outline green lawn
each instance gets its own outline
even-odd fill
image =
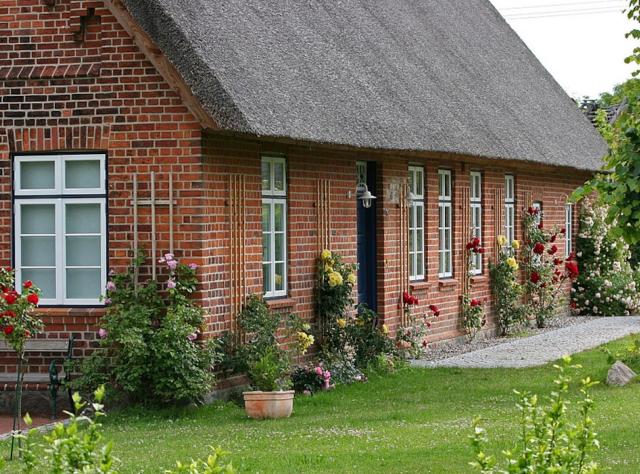
[[[541,368],[514,370],[407,369],[390,376],[372,378],[368,383],[341,387],[330,393],[296,399],[294,413],[291,419],[259,422],[246,419],[243,410],[232,404],[214,405],[192,410],[154,412],[131,410],[110,414],[105,426],[106,437],[114,441],[116,456],[122,460],[122,473],[159,472],[173,465],[174,460],[206,455],[208,445],[221,446],[232,453],[231,458],[241,473],[309,473],[324,472],[407,473],[424,472],[449,473],[470,472],[467,463],[473,457],[468,441],[471,419],[481,414],[491,440],[490,452],[495,453],[512,445],[518,427],[513,389],[547,393],[555,374],[551,366]],[[597,405],[593,416],[602,446],[597,458],[606,470],[617,473],[640,473],[640,383],[624,388],[595,387],[594,393]],[[607,368],[606,357],[597,350],[575,356],[574,361],[583,365],[579,375],[604,380]]]

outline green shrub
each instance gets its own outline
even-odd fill
[[[606,347],[602,347],[602,351],[607,355],[609,364],[612,364],[619,360],[637,372],[640,371],[640,334],[635,334],[631,336],[631,341],[624,349],[614,353]]]
[[[591,459],[591,455],[599,446],[592,420],[590,416],[594,403],[590,394],[590,388],[597,383],[588,378],[582,381],[581,392],[582,398],[578,405],[579,421],[576,425],[568,421],[570,377],[566,374],[568,370],[580,367],[570,365],[572,359],[566,355],[561,365],[555,366],[559,372],[546,406],[542,406],[537,395],[515,392],[521,398],[517,406],[520,411],[520,438],[512,450],[504,452],[504,468],[498,467],[497,459],[484,453],[487,436],[485,430],[479,426],[479,418],[473,421],[474,434],[470,437],[475,454],[475,460],[469,464],[483,474],[540,473],[591,474],[598,472],[598,465]]]
[[[257,359],[249,362],[247,374],[251,380],[255,389],[266,392],[289,389],[291,383],[288,375],[289,363],[284,354],[280,351],[272,348],[268,350]]]
[[[233,474],[236,472],[231,463],[227,464],[224,460],[228,455],[228,453],[219,448],[210,447],[211,453],[206,460],[196,459],[198,460],[193,460],[186,464],[179,462],[176,463],[176,468],[172,470],[166,470],[164,474]]]
[[[219,348],[215,341],[198,341],[204,322],[202,308],[191,302],[190,296],[195,290],[198,282],[195,268],[178,262],[168,253],[162,260],[169,265],[170,273],[165,299],[156,281],[138,284],[133,280],[137,269],[144,261],[143,257],[137,258],[127,272],[113,275],[107,286],[107,311],[100,323],[100,346],[81,365],[81,376],[73,382],[73,388],[87,392],[98,384],[104,384],[134,403],[168,403],[197,401],[207,394],[214,382],[212,367],[219,359]]]
[[[366,368],[382,354],[395,354],[393,341],[388,336],[386,326],[380,324],[380,320],[377,314],[365,305],[358,305],[356,318],[348,323],[346,327],[346,342],[353,352],[355,366],[362,369]]]
[[[489,264],[491,284],[494,301],[495,312],[500,334],[504,336],[510,333],[513,328],[526,320],[526,306],[522,305],[523,288],[519,281],[518,274],[519,266],[517,262],[517,251],[520,247],[520,242],[514,240],[509,248],[503,247],[507,244],[505,236],[499,236],[500,249],[497,262]]]

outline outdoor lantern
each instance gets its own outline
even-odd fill
[[[377,199],[377,197],[372,194],[368,189],[369,188],[365,185],[367,184],[363,185],[364,190],[359,194],[358,198],[362,203],[364,208],[370,208],[372,204],[373,200]]]

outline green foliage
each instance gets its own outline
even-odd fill
[[[631,256],[629,246],[623,241],[613,236],[611,224],[608,223],[606,218],[608,211],[606,205],[586,199],[581,208],[577,245],[580,250],[579,255],[581,272],[573,287],[573,299],[572,306],[577,313],[588,315],[611,316],[629,315],[637,311],[640,306],[640,301],[636,289],[635,275],[630,263]]]
[[[626,100],[628,102],[636,102],[640,94],[640,79],[633,78],[615,86],[612,92],[606,92],[601,94],[598,102],[601,107],[608,107],[620,104]]]
[[[347,345],[353,350],[355,366],[359,368],[366,368],[382,354],[394,354],[394,346],[392,341],[387,335],[386,326],[380,324],[379,316],[365,305],[359,305],[357,313],[357,317],[346,326],[346,333]]]
[[[356,281],[354,265],[344,263],[341,256],[328,250],[324,250],[318,260],[315,292],[320,334],[323,344],[326,338],[329,344],[333,344],[331,339],[335,332],[337,321],[346,317],[347,313],[352,309],[354,304],[353,295],[353,289]]]
[[[492,292],[494,297],[494,307],[500,334],[504,336],[510,333],[512,329],[526,320],[526,306],[522,305],[523,287],[519,282],[518,275],[519,266],[516,259],[516,252],[520,245],[518,241],[514,241],[515,245],[511,248],[507,248],[501,247],[496,264],[490,262],[489,266]],[[503,240],[506,244],[506,239],[503,237]]]
[[[101,321],[100,346],[82,365],[82,376],[74,382],[74,388],[86,391],[98,383],[105,384],[135,403],[168,403],[194,401],[200,400],[207,393],[214,382],[212,368],[219,359],[219,348],[215,341],[198,341],[204,321],[202,308],[194,304],[189,298],[198,285],[194,267],[181,264],[167,254],[163,260],[170,265],[170,282],[176,284],[168,287],[166,300],[155,280],[139,285],[134,280],[135,268],[143,263],[144,258],[137,258],[127,272],[113,275],[107,287],[107,313]]]
[[[606,345],[601,349],[607,356],[607,360],[610,365],[617,361],[621,361],[635,371],[640,371],[640,334],[635,334],[631,336],[630,341],[620,350],[613,352]]]
[[[12,269],[0,268],[0,327],[2,335],[12,349],[21,357],[27,340],[43,331],[44,325],[41,319],[34,314],[34,309],[38,306],[40,289],[30,281],[23,282],[16,290],[15,273]]]
[[[530,208],[524,212],[523,225],[525,240],[522,250],[520,264],[524,268],[525,280],[524,288],[527,302],[527,315],[535,318],[537,326],[541,328],[545,326],[547,320],[558,312],[558,296],[565,280],[569,278],[577,278],[577,266],[574,268],[575,262],[569,263],[558,256],[557,238],[564,238],[565,229],[554,228],[549,231],[544,229],[543,218],[539,209]]]
[[[234,474],[236,472],[231,463],[226,464],[225,459],[228,455],[228,453],[219,448],[210,447],[211,453],[206,460],[197,459],[184,464],[180,462],[176,462],[176,468],[171,470],[166,470],[164,474]]]
[[[289,368],[289,364],[287,359],[281,350],[274,348],[270,348],[256,360],[253,360],[248,363],[248,369],[247,374],[250,378],[254,387],[258,390],[267,392],[288,389],[291,385],[290,378],[287,373]]]
[[[475,419],[473,424],[474,434],[470,437],[475,454],[475,460],[469,464],[482,474],[535,473],[591,474],[599,472],[598,464],[591,460],[591,454],[600,447],[591,417],[594,404],[589,391],[596,383],[587,378],[582,381],[580,391],[582,398],[578,405],[579,423],[574,424],[569,421],[569,388],[572,380],[567,374],[568,370],[579,368],[577,365],[571,366],[571,357],[565,356],[561,365],[556,365],[559,374],[554,382],[555,386],[548,398],[546,406],[541,405],[538,396],[527,392],[514,392],[521,398],[517,406],[520,412],[520,424],[521,432],[519,441],[512,450],[504,452],[504,468],[497,467],[497,459],[484,453],[484,447],[488,440],[485,430],[479,426],[479,418]]]
[[[613,124],[609,124],[602,113],[599,118],[600,130],[609,147],[608,153],[605,157],[602,172],[598,174],[584,186],[577,190],[573,195],[573,199],[580,200],[595,191],[601,201],[608,206],[607,219],[613,226],[612,232],[616,238],[624,238],[629,245],[640,244],[640,120],[638,100],[637,96],[631,97],[627,108]],[[629,0],[628,18],[635,22],[640,22],[640,0]],[[640,64],[640,47],[636,46],[630,56],[624,62]],[[636,40],[640,39],[640,29],[635,28],[626,35]],[[640,71],[636,71],[632,74],[636,76]]]
[[[463,326],[466,334],[467,342],[471,342],[486,324],[486,317],[484,307],[485,301],[472,297],[469,293],[464,293],[461,297],[461,310]],[[471,240],[467,243],[463,255],[466,262],[465,272],[470,278],[474,274],[476,258],[484,253],[485,249],[481,247],[481,242],[479,237],[472,236]]]
[[[311,393],[329,389],[332,375],[330,371],[325,370],[322,366],[309,367],[303,366],[294,368],[291,375],[293,389],[297,392],[302,393],[304,392]]]
[[[101,474],[113,474],[117,472],[115,468],[116,459],[112,455],[112,443],[105,443],[101,430],[102,426],[99,419],[105,416],[102,403],[105,395],[105,387],[100,387],[94,392],[95,402],[89,405],[83,401],[78,393],[74,394],[73,398],[76,413],[80,414],[67,413],[70,418],[67,424],[57,423],[52,431],[48,434],[43,436],[44,444],[44,455],[40,456],[36,455],[38,430],[32,428],[26,436],[18,435],[25,441],[21,450],[24,473],[49,473],[53,474],[72,473]],[[24,420],[29,426],[32,419],[27,415]]]

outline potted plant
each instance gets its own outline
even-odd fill
[[[252,419],[279,418],[285,418],[291,415],[293,406],[294,390],[288,390],[291,386],[291,381],[288,373],[289,365],[286,354],[280,348],[270,348],[256,360],[249,363],[247,374],[251,381],[252,385],[256,390],[243,392],[246,413]]]

